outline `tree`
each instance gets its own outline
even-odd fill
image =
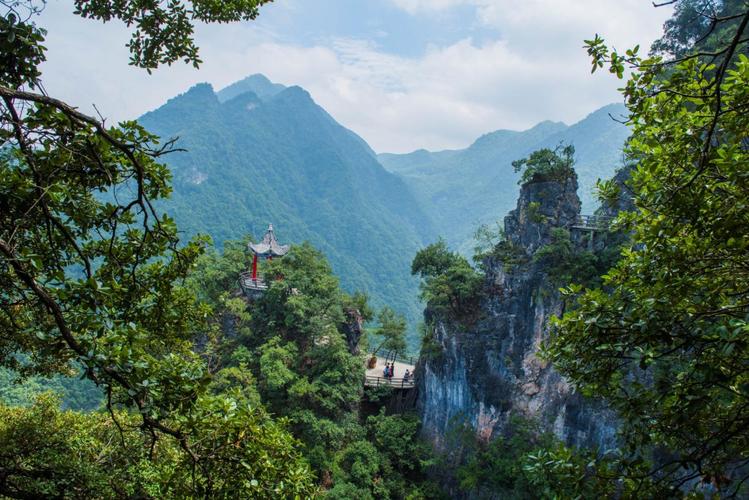
[[[524,184],[530,182],[539,182],[551,180],[563,181],[571,177],[577,176],[574,170],[574,155],[575,151],[574,146],[570,145],[564,146],[560,145],[553,149],[544,148],[533,152],[529,157],[511,162],[515,171],[518,172],[523,171],[519,184]]]
[[[382,349],[393,352],[400,353],[405,352],[406,348],[405,334],[406,328],[406,319],[387,306],[382,308],[378,315],[379,328],[374,332],[381,340],[379,344],[372,350],[374,356]]]
[[[138,416],[125,411],[115,410],[115,419],[104,413],[84,413],[59,410],[59,400],[45,394],[30,408],[0,406],[0,489],[11,498],[180,498],[195,496],[214,497],[290,498],[314,493],[308,486],[308,469],[300,459],[297,443],[286,431],[263,412],[243,404],[227,407],[221,398],[212,398],[210,404],[196,407],[208,411],[195,415],[200,427],[198,435],[215,454],[215,458],[194,467],[189,457],[182,453],[177,442],[164,439],[153,442],[138,427]],[[262,428],[263,432],[246,435],[251,428]]]
[[[704,52],[702,57],[708,62],[717,62],[711,58],[720,58],[720,54],[713,56],[709,54],[728,46],[741,21],[741,15],[746,8],[744,0],[682,0],[675,3],[673,16],[664,23],[664,35],[653,43],[651,47],[651,54],[665,57],[680,58],[699,52]],[[737,47],[738,51],[746,53],[747,47]],[[745,27],[742,38],[748,33]]]
[[[450,314],[454,319],[470,319],[476,311],[480,297],[483,276],[472,267],[464,257],[449,250],[443,239],[430,245],[419,251],[414,258],[411,271],[413,275],[418,275],[422,278],[421,289],[421,298],[428,303],[432,310]]]
[[[350,309],[358,310],[362,320],[370,319],[372,314],[365,295],[358,293],[350,295],[342,291],[325,257],[307,243],[295,244],[283,258],[262,262],[259,269],[271,286],[263,296],[245,303],[241,310],[233,306],[227,277],[250,258],[238,242],[229,242],[222,253],[210,252],[201,258],[189,282],[203,290],[218,291],[205,296],[212,307],[212,325],[222,324],[219,343],[223,352],[211,386],[220,392],[243,391],[242,399],[287,419],[290,431],[302,442],[302,452],[310,462],[328,496],[332,498],[407,498],[427,487],[422,465],[427,459],[426,447],[418,442],[418,419],[413,415],[378,415],[365,420],[360,410],[364,387],[364,359],[349,350],[346,337],[350,325],[342,319]],[[404,320],[387,307],[379,315],[383,336],[403,345]],[[375,399],[368,393],[370,404]]]
[[[0,1],[0,61],[0,247],[0,365],[28,374],[49,374],[83,367],[85,376],[102,388],[112,423],[117,427],[119,407],[127,412],[122,418],[138,429],[135,448],[154,451],[161,445],[171,447],[176,486],[187,495],[219,494],[228,481],[248,481],[267,492],[278,486],[252,479],[266,466],[269,482],[283,479],[290,492],[311,492],[308,466],[295,455],[258,454],[252,443],[266,433],[280,451],[294,442],[290,436],[268,418],[236,403],[230,396],[209,393],[210,374],[204,361],[193,349],[193,336],[210,312],[183,283],[207,243],[201,238],[182,244],[172,219],[154,210],[153,202],[170,194],[170,172],[157,160],[174,149],[174,141],[161,141],[131,120],[113,128],[40,91],[45,31],[32,22],[41,4],[31,1]],[[262,0],[219,2],[199,0],[190,2],[76,1],[77,14],[106,21],[118,18],[134,28],[131,64],[148,69],[183,59],[197,65],[200,61],[191,35],[194,21],[221,22],[255,17]],[[64,456],[48,456],[38,463],[37,475],[65,461]],[[122,439],[113,441],[127,448],[131,434],[122,430]],[[141,455],[129,454],[128,466],[137,466]],[[44,490],[31,490],[28,495],[45,495]],[[13,496],[12,488],[0,492]],[[64,455],[72,449],[57,449]]]
[[[588,43],[595,69],[604,66],[621,77],[626,64],[633,70],[624,90],[633,131],[626,153],[636,163],[631,182],[637,212],[621,214],[615,224],[631,231],[632,240],[621,261],[604,277],[603,288],[585,292],[577,299],[577,308],[563,317],[547,351],[556,368],[571,378],[585,393],[604,397],[621,414],[624,450],[632,464],[655,458],[650,476],[674,489],[712,484],[722,497],[745,496],[749,450],[749,380],[746,368],[749,361],[749,265],[749,186],[747,179],[749,123],[749,60],[745,55],[749,7],[743,2],[740,10],[729,16],[710,18],[720,36],[713,53],[672,49],[676,59],[641,58],[636,48],[620,54],[607,48],[600,36]],[[693,6],[696,2],[678,2],[679,6]],[[730,36],[724,36],[723,27],[731,27]]]
[[[131,38],[127,45],[131,53],[130,64],[150,71],[162,64],[170,65],[181,59],[197,68],[201,62],[193,37],[195,22],[214,23],[226,23],[243,20],[254,20],[259,14],[259,7],[273,0],[223,0],[219,2],[212,0],[173,0],[165,3],[146,0],[75,0],[75,13],[85,18],[100,20],[106,22],[117,19],[134,28]]]

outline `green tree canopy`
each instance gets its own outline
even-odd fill
[[[444,240],[440,240],[419,251],[414,258],[412,265],[412,274],[422,277],[421,290],[421,298],[431,306],[433,310],[449,314],[456,319],[467,319],[475,313],[480,297],[480,292],[483,279],[481,273],[477,272],[463,256],[449,250]]]
[[[0,169],[0,365],[25,374],[50,374],[83,368],[84,375],[103,390],[109,415],[90,417],[113,425],[120,439],[106,439],[107,446],[121,447],[118,468],[141,467],[143,458],[152,461],[160,481],[171,481],[176,496],[222,496],[232,490],[265,497],[312,493],[309,467],[293,450],[294,439],[264,413],[229,395],[210,391],[211,372],[206,360],[193,350],[194,333],[203,330],[210,309],[183,283],[206,246],[203,239],[180,243],[174,221],[154,209],[154,202],[170,194],[170,172],[158,160],[173,149],[171,140],[164,143],[131,120],[113,127],[39,91],[45,31],[32,22],[42,3],[31,1],[0,2]],[[251,0],[238,2],[75,2],[79,14],[104,20],[120,19],[136,30],[129,46],[135,65],[150,68],[182,58],[199,63],[191,34],[193,21],[221,22],[254,17],[261,2]],[[52,482],[0,482],[0,494],[41,497],[55,494],[65,481],[64,463],[83,465],[75,454],[100,435],[87,435],[79,444],[76,432],[95,433],[71,423],[71,441],[48,450],[43,447],[27,463],[24,477],[38,478],[54,470]],[[39,421],[39,432],[53,434],[56,422],[85,418],[69,413],[39,419],[34,408],[12,414],[20,427],[27,417]],[[3,478],[13,466],[13,454],[2,454]],[[93,489],[60,493],[82,497],[98,495]],[[161,467],[156,457],[161,447],[170,450]],[[18,435],[9,435],[3,444],[18,443]]]
[[[735,34],[740,23],[742,15],[746,8],[745,0],[682,0],[674,3],[674,14],[664,23],[664,35],[653,43],[651,47],[651,54],[671,58],[682,58],[698,52],[703,53],[701,57],[707,62],[716,63],[722,59],[722,54],[715,54],[728,45]],[[747,46],[737,47],[737,52],[747,53]],[[746,37],[749,33],[745,27],[741,38]]]
[[[517,183],[522,184],[530,182],[538,182],[550,180],[555,180],[562,181],[572,177],[576,176],[574,169],[574,157],[575,151],[574,146],[570,145],[564,146],[560,145],[554,149],[545,148],[535,151],[526,158],[511,162],[516,172],[522,171],[521,179]]]
[[[407,347],[405,338],[406,326],[406,322],[405,318],[386,306],[378,314],[377,318],[379,326],[374,332],[379,338],[379,343],[374,347],[372,351],[375,355],[382,349],[399,353],[404,353]]]
[[[724,496],[745,496],[746,466],[749,456],[749,381],[746,368],[749,361],[749,266],[749,185],[747,181],[749,122],[749,60],[742,52],[748,43],[743,34],[749,22],[749,7],[743,2],[742,9],[717,28],[731,27],[732,35],[719,39],[717,64],[705,63],[699,51],[690,53],[669,65],[659,57],[640,59],[635,48],[623,54],[609,51],[601,39],[591,40],[588,47],[594,58],[594,68],[608,65],[611,72],[621,75],[624,64],[632,64],[633,71],[624,91],[631,114],[629,122],[634,131],[626,152],[636,164],[631,182],[637,212],[620,214],[617,225],[631,231],[633,241],[621,260],[604,278],[603,288],[580,295],[577,308],[564,316],[547,351],[555,366],[589,394],[602,396],[621,414],[624,450],[633,464],[659,453],[651,475],[675,489],[711,483]]]
[[[134,31],[127,46],[131,54],[130,64],[147,69],[149,72],[162,64],[171,64],[181,59],[198,67],[201,62],[193,36],[195,22],[212,23],[225,23],[243,20],[254,20],[259,14],[259,7],[273,0],[203,0],[156,2],[145,0],[75,0],[75,13],[82,17],[107,22],[118,19]]]
[[[234,269],[248,265],[250,259],[244,243],[228,242],[223,253],[209,252],[201,257],[190,279],[193,286],[216,291],[208,300],[212,307],[212,326],[217,327],[204,349],[211,350],[218,346],[215,366],[222,390],[242,387],[251,401],[254,396],[271,412],[288,420],[288,427],[302,443],[302,449],[330,498],[350,498],[352,494],[364,498],[404,498],[426,485],[421,463],[426,457],[426,449],[417,443],[418,420],[413,416],[379,415],[366,420],[360,411],[364,390],[364,356],[352,354],[346,341],[346,314],[353,308],[359,311],[362,320],[371,319],[372,313],[363,294],[348,295],[341,290],[325,257],[308,243],[295,244],[284,258],[260,262],[259,271],[271,285],[267,293],[250,301],[231,297],[237,285],[227,282]],[[384,337],[403,344],[404,320],[389,309],[383,309],[378,318]]]

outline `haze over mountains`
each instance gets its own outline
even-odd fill
[[[218,246],[228,239],[239,239],[251,232],[258,239],[271,221],[284,244],[308,240],[326,254],[346,289],[367,291],[377,307],[387,303],[406,315],[413,326],[420,318],[416,280],[410,276],[410,263],[417,249],[443,235],[455,248],[469,248],[471,236],[479,223],[500,220],[516,204],[518,176],[509,163],[541,147],[553,147],[563,141],[576,145],[582,198],[588,211],[594,209],[590,193],[596,179],[610,177],[621,161],[621,147],[628,134],[627,129],[607,116],[623,114],[623,106],[606,106],[573,126],[546,121],[524,132],[503,130],[486,134],[465,150],[376,155],[362,138],[339,124],[302,89],[274,84],[261,75],[253,75],[217,92],[208,84],[199,84],[139,119],[146,128],[163,137],[180,137],[178,145],[188,151],[171,155],[166,159],[174,175],[174,193],[165,207],[187,234],[209,233]]]
[[[629,134],[627,127],[612,118],[622,119],[627,109],[622,105],[612,104],[599,109],[571,127],[559,122],[545,121],[526,131],[500,130],[483,135],[466,149],[435,152],[420,150],[407,154],[381,154],[377,157],[386,169],[401,176],[417,198],[420,206],[432,219],[440,234],[453,246],[467,252],[471,249],[470,239],[479,225],[499,221],[514,207],[517,199],[519,173],[515,173],[511,163],[541,148],[554,148],[561,144],[573,144],[576,149],[576,164],[580,185],[579,194],[583,204],[583,212],[593,212],[596,206],[593,190],[596,180],[611,178],[622,161],[621,147]]]
[[[174,174],[174,192],[166,207],[187,234],[208,233],[219,246],[229,239],[239,239],[251,232],[256,239],[262,236],[269,223],[273,223],[282,242],[299,243],[307,239],[327,255],[346,289],[367,291],[378,306],[388,302],[414,320],[419,315],[415,280],[410,274],[410,260],[414,254],[435,232],[403,181],[381,167],[373,152],[362,139],[338,124],[299,87],[274,87],[264,79],[255,76],[217,93],[207,84],[198,85],[139,119],[148,129],[164,137],[180,136],[179,145],[189,152],[170,155],[168,162]]]

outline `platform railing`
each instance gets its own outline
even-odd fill
[[[594,215],[582,215],[582,214],[577,217],[573,226],[578,228],[598,230],[607,230],[614,218],[608,216]]]
[[[267,283],[261,278],[257,278],[253,279],[250,272],[242,272],[239,279],[241,288],[245,290],[256,290],[263,291],[268,289]]]
[[[413,356],[398,354],[393,355],[392,351],[390,353],[384,353],[386,354],[378,353],[376,357],[381,358],[389,362],[394,361],[409,365],[415,366],[418,360],[418,356]]]
[[[383,376],[375,376],[367,375],[365,378],[365,386],[372,387],[385,386],[389,386],[397,388],[411,388],[415,387],[415,382],[413,376],[408,379],[402,378],[387,378]]]

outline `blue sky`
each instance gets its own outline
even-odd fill
[[[149,74],[127,66],[127,29],[116,23],[106,25],[73,17],[71,0],[51,0],[38,23],[48,29],[48,61],[43,68],[46,89],[89,112],[95,107],[112,121],[136,117],[200,82],[209,82],[217,89],[258,71],[281,84],[302,86],[336,119],[362,136],[378,152],[403,152],[421,148],[436,150],[466,146],[482,134],[502,128],[521,130],[547,119],[572,123],[605,104],[621,100],[616,90],[622,83],[607,74],[590,75],[588,60],[581,41],[599,32],[618,47],[650,44],[671,12],[666,8],[654,9],[650,0],[291,0],[278,0],[262,8],[258,21],[219,26],[200,26],[196,32],[204,63],[199,71],[181,64]]]
[[[434,10],[412,15],[394,2],[384,1],[342,0],[319,0],[314,2],[298,0],[287,0],[265,9],[261,23],[270,28],[280,40],[309,47],[327,43],[336,38],[344,38],[374,41],[381,51],[406,57],[421,57],[429,45],[444,46],[451,45],[469,36],[479,40],[499,35],[499,30],[476,22],[476,7],[468,4],[458,4],[451,8]]]

